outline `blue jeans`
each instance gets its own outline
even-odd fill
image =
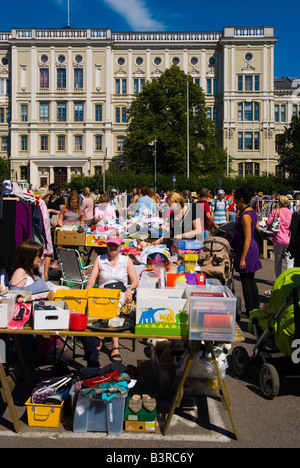
[[[229,223],[234,222],[235,222],[236,212],[234,211],[228,211],[229,215]]]
[[[94,337],[83,337],[81,338],[84,349],[85,355],[85,359],[86,359],[88,363],[88,367],[98,367],[99,365],[99,354],[96,343],[96,338]]]

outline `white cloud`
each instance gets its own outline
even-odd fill
[[[161,22],[153,19],[153,15],[146,4],[145,0],[103,0],[104,3],[113,10],[125,19],[128,24],[136,31],[157,31],[165,29],[165,25]]]

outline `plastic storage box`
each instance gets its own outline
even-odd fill
[[[189,340],[215,341],[224,342],[231,342],[235,340],[236,301],[235,297],[229,288],[224,286],[216,287],[211,288],[201,287],[195,288],[189,287],[188,292],[190,297],[189,332]]]
[[[62,419],[63,413],[63,409],[64,401],[59,405],[36,404],[31,402],[31,396],[24,405],[28,408],[27,409],[28,425],[35,427],[44,427],[55,428],[59,427]]]
[[[80,395],[73,395],[73,401],[76,406],[74,410],[73,431],[76,433],[97,432],[108,432],[108,434],[122,434],[125,405],[127,394],[122,396],[116,395],[109,401],[101,399],[101,396],[95,397],[90,401],[86,398]],[[72,396],[71,391],[70,394]]]
[[[92,288],[87,291],[88,309],[88,315],[94,318],[111,319],[117,317],[119,303],[121,296],[121,291],[117,289],[96,288]]]
[[[87,302],[87,290],[77,289],[58,289],[54,296],[54,301],[58,301],[62,300],[66,302],[71,313],[72,312],[80,313],[84,314],[86,310]]]

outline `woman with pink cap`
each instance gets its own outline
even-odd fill
[[[120,254],[122,243],[122,239],[115,237],[109,237],[106,242],[107,244],[107,254],[98,256],[95,262],[90,276],[86,286],[87,289],[93,287],[99,277],[98,282],[99,288],[106,287],[113,283],[122,283],[121,296],[119,307],[121,307],[128,299],[132,299],[132,291],[136,289],[139,283],[138,279],[132,260],[127,256]],[[96,340],[92,338],[84,339],[85,354],[90,367],[95,367],[95,358],[98,364],[98,353],[96,345]],[[118,338],[112,338],[111,361],[114,362],[121,363],[122,361],[119,351],[119,342]]]

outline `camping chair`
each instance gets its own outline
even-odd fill
[[[61,265],[62,276],[60,280],[61,284],[72,288],[81,287],[79,288],[84,289],[91,273],[93,265],[83,266],[83,261],[78,250],[60,247],[58,247],[57,250],[59,264]]]

